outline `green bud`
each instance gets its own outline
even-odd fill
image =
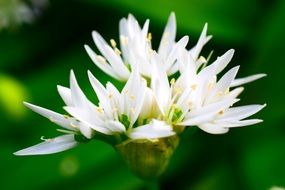
[[[170,137],[157,139],[156,141],[151,141],[146,139],[144,140],[136,140],[129,142],[124,142],[115,146],[118,151],[122,156],[129,168],[138,176],[142,178],[147,179],[155,178],[159,176],[164,172],[168,165],[170,159],[173,153],[177,147],[179,143],[179,137],[175,135]]]

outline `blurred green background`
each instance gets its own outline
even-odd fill
[[[234,129],[224,135],[210,135],[200,130],[190,129],[184,133],[179,147],[172,159],[169,168],[159,180],[161,189],[208,190],[241,190],[258,190],[269,189],[273,186],[285,187],[285,128],[284,124],[285,112],[284,90],[285,50],[285,1],[279,0],[268,1],[248,0],[233,1],[221,0],[148,0],[144,1],[126,0],[51,0],[48,7],[33,24],[27,24],[0,31],[0,120],[0,190],[27,189],[31,190],[46,189],[67,189],[142,190],[147,188],[143,181],[132,175],[116,152],[109,146],[100,142],[92,142],[68,151],[52,155],[40,156],[16,157],[12,153],[25,147],[38,143],[41,136],[52,137],[58,135],[53,124],[21,105],[23,100],[61,112],[63,104],[56,90],[56,84],[68,85],[69,69],[74,69],[80,85],[92,101],[97,100],[88,81],[86,72],[89,68],[103,83],[111,79],[100,71],[92,62],[82,46],[88,44],[95,48],[91,35],[91,30],[98,30],[106,39],[115,38],[118,42],[118,20],[130,13],[134,14],[141,24],[148,18],[151,20],[150,30],[152,33],[155,48],[158,44],[165,24],[171,11],[175,11],[178,24],[178,39],[185,35],[190,35],[190,47],[195,44],[205,22],[209,23],[209,31],[214,37],[201,53],[205,56],[214,49],[213,60],[230,48],[237,50],[230,66],[241,64],[239,77],[257,73],[267,73],[268,77],[247,85],[245,91],[241,96],[241,104],[267,103],[267,107],[254,117],[264,119],[263,123],[253,126]]]

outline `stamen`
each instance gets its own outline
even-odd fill
[[[133,115],[135,112],[135,108],[131,108],[130,110]]]
[[[102,107],[97,107],[96,109],[99,113],[103,113],[104,111]]]
[[[170,84],[173,85],[175,84],[176,80],[177,79],[173,78],[170,80]]]
[[[116,48],[117,45],[115,40],[114,39],[110,39],[111,46],[114,48]]]
[[[135,96],[134,95],[130,95],[130,99],[133,100],[135,100]]]
[[[220,110],[218,113],[219,115],[223,115],[225,111],[224,110]]]
[[[100,55],[97,55],[97,57],[98,61],[102,63],[106,63],[106,59]]]
[[[196,90],[197,86],[197,84],[194,84],[190,86],[192,90]]]
[[[222,96],[224,93],[225,92],[219,91],[218,94],[218,96]]]
[[[152,34],[150,33],[149,32],[147,36],[147,40],[149,43],[152,39]]]
[[[116,54],[120,56],[121,55],[121,51],[117,48],[115,46],[114,50]]]
[[[71,122],[70,125],[71,127],[77,129],[78,127],[78,126]]]
[[[46,139],[43,135],[40,139],[47,142],[51,142],[55,140],[51,138],[47,139]]]

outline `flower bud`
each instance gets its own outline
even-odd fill
[[[179,137],[175,135],[174,136],[153,140],[142,139],[144,140],[136,140],[129,142],[124,142],[120,144],[116,145],[116,148],[123,158],[130,169],[138,176],[142,178],[147,179],[155,178],[159,176],[164,172],[168,165],[170,159],[173,153],[177,147],[179,143]]]

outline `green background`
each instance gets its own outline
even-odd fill
[[[190,36],[190,47],[195,44],[205,22],[209,24],[209,33],[214,36],[201,54],[206,56],[212,49],[214,52],[212,60],[232,47],[237,51],[229,67],[241,65],[239,77],[257,73],[268,73],[267,77],[245,86],[246,90],[241,96],[241,104],[267,103],[267,107],[254,117],[264,119],[263,123],[253,126],[234,129],[224,135],[211,135],[193,128],[183,134],[180,145],[172,159],[169,168],[159,180],[160,189],[221,190],[255,190],[269,189],[273,186],[285,186],[285,149],[284,102],[285,37],[285,1],[279,0],[270,1],[246,0],[235,1],[221,0],[149,0],[145,1],[125,0],[100,0],[51,0],[49,6],[33,25],[23,25],[17,28],[2,30],[0,36],[0,190],[27,189],[31,190],[42,189],[102,189],[106,190],[147,189],[145,183],[130,173],[117,153],[109,146],[100,142],[92,142],[68,151],[52,155],[21,157],[16,157],[12,153],[25,147],[38,143],[41,136],[52,137],[58,135],[55,125],[24,107],[22,101],[28,101],[63,113],[63,104],[56,90],[56,84],[67,86],[70,68],[74,70],[80,85],[89,98],[96,103],[96,98],[88,81],[86,72],[89,68],[103,83],[111,79],[100,71],[92,62],[82,46],[86,44],[95,47],[91,35],[91,30],[98,30],[106,39],[115,38],[118,42],[118,20],[130,13],[134,14],[141,25],[147,17],[151,20],[150,27],[155,48],[158,44],[165,24],[171,11],[175,11],[178,24],[177,40],[186,34]]]

